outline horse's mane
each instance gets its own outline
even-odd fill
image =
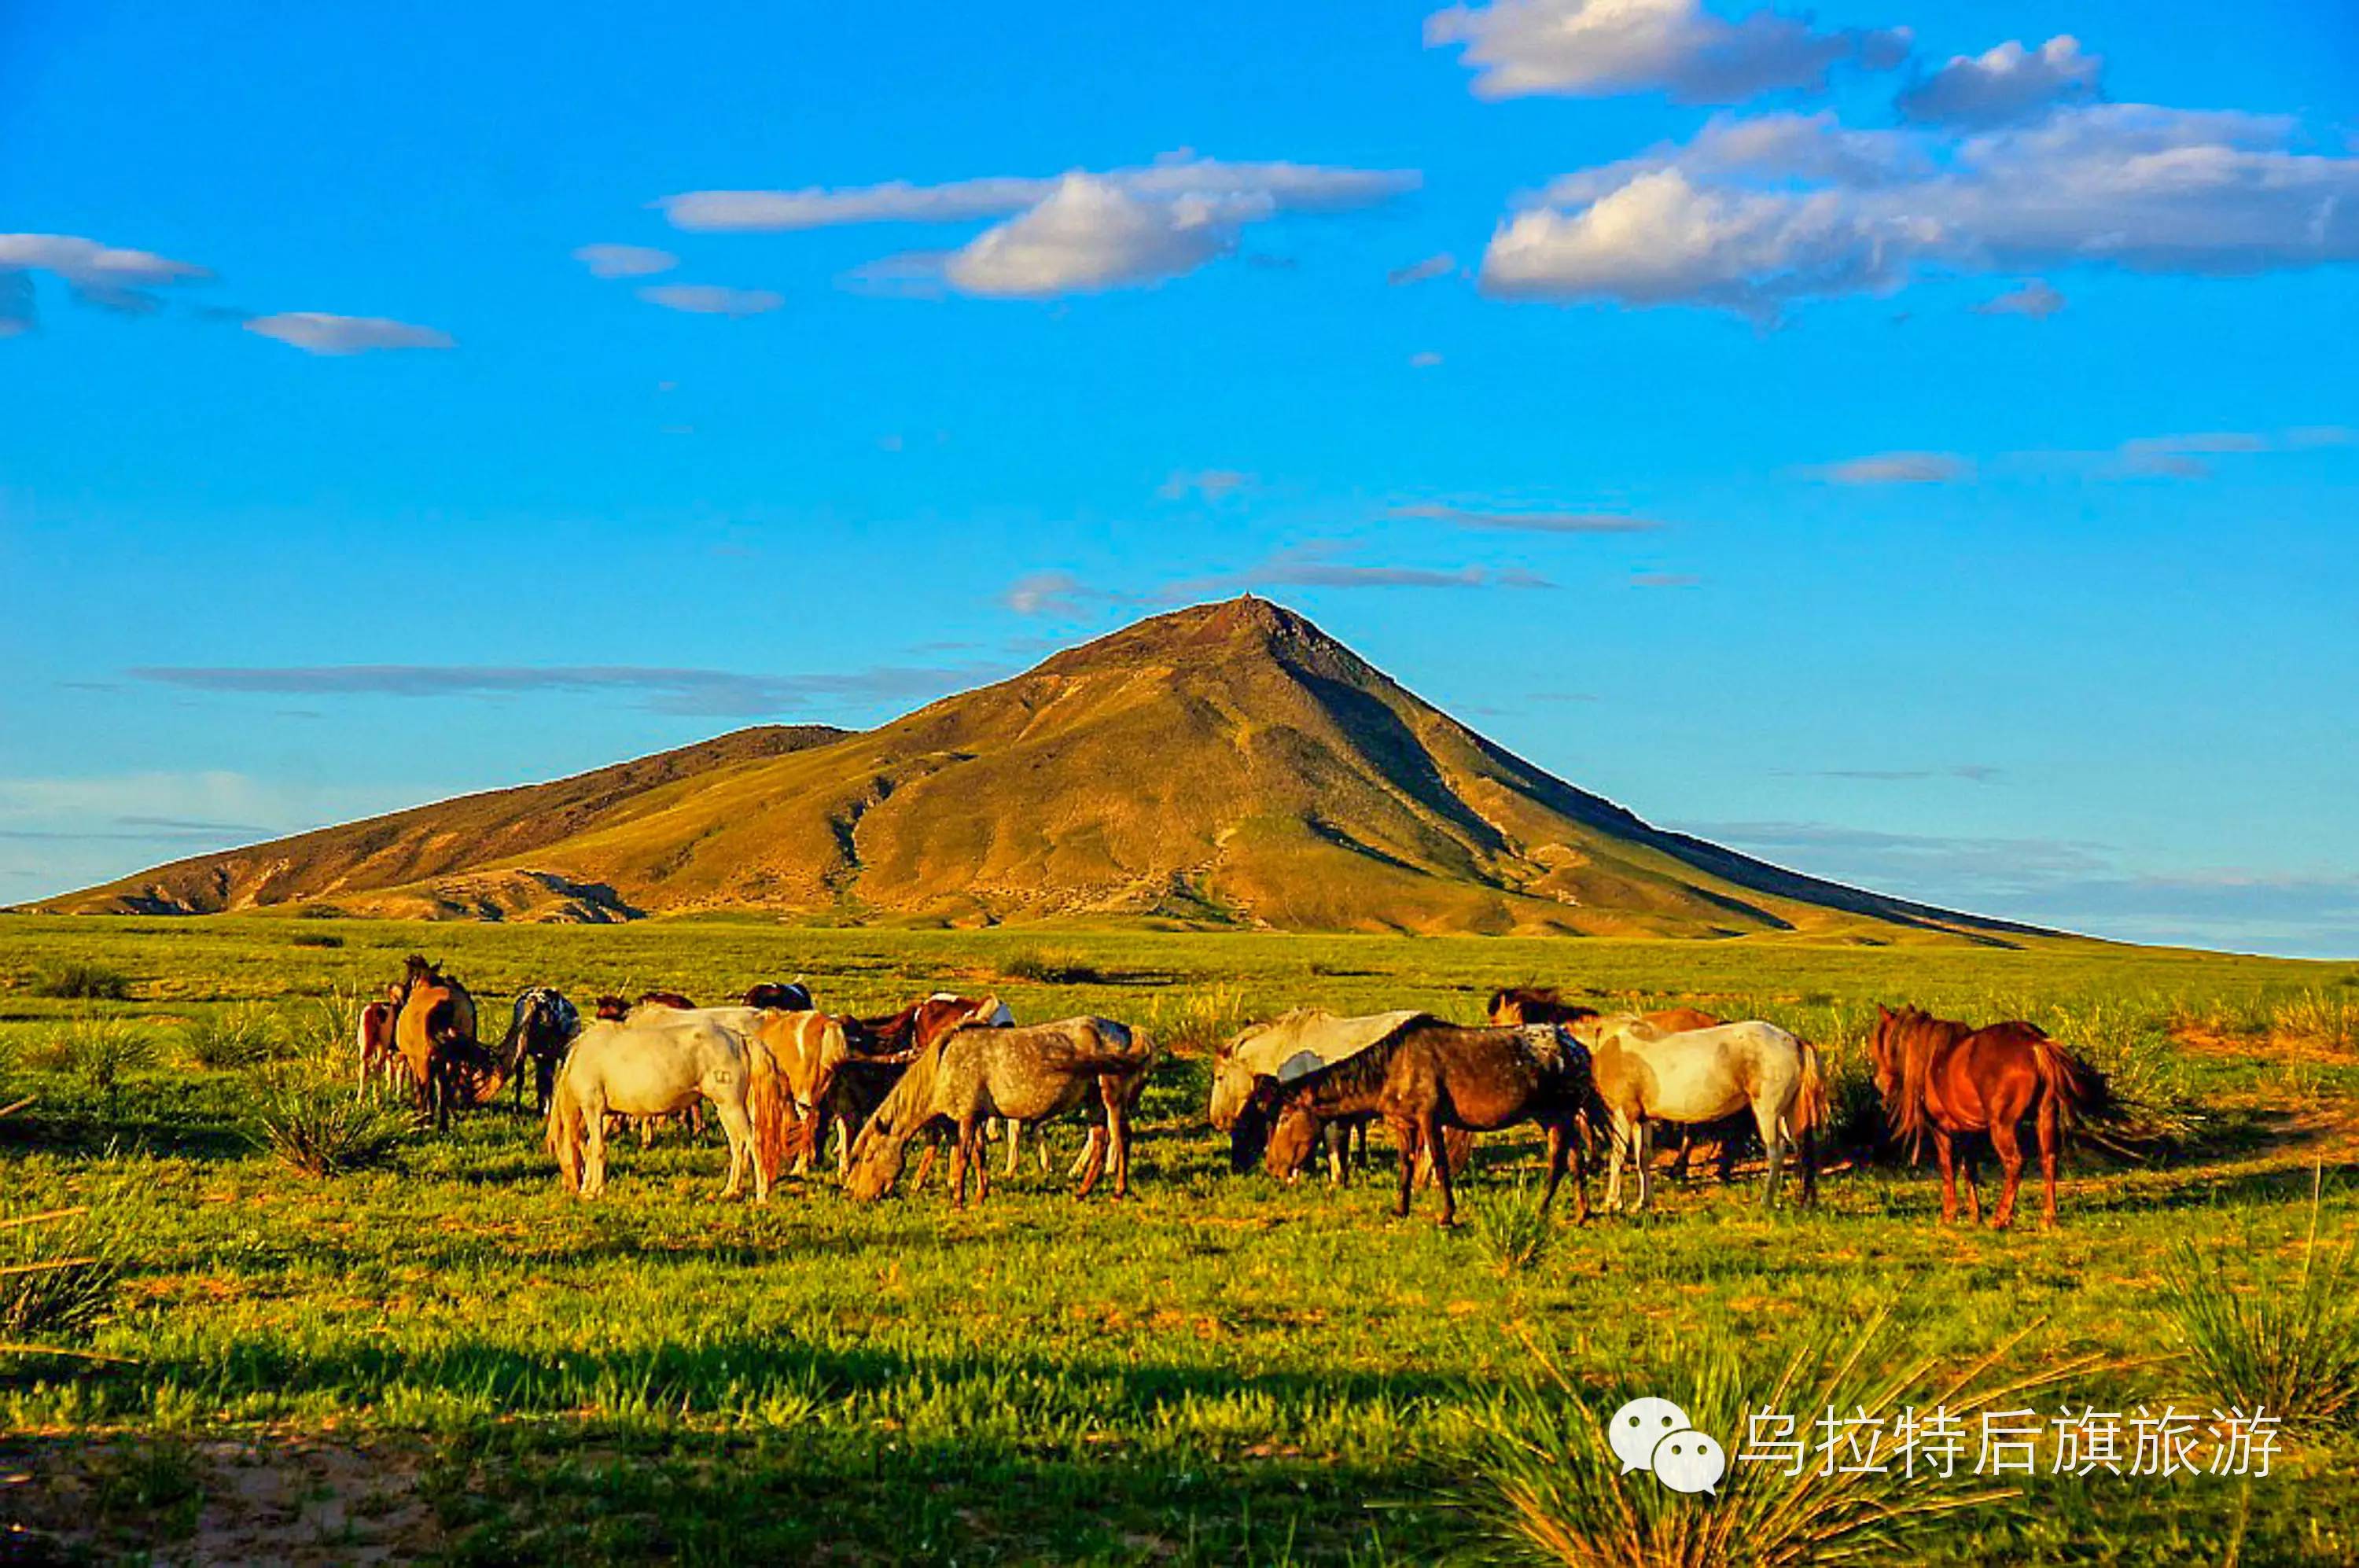
[[[1913,1006],[1904,1006],[1879,1026],[1899,1061],[1901,1081],[1898,1104],[1891,1108],[1896,1133],[1907,1140],[1912,1160],[1918,1157],[1929,1126],[1924,1093],[1936,1059],[1973,1029],[1962,1022],[1939,1018]]]
[[[1427,1016],[1410,1021],[1380,1041],[1338,1062],[1308,1072],[1286,1084],[1282,1104],[1316,1107],[1321,1105],[1375,1093],[1383,1087],[1394,1059],[1406,1039],[1421,1027],[1438,1021]]]
[[[1521,986],[1506,988],[1494,992],[1486,1007],[1486,1017],[1496,1019],[1503,1007],[1512,1005],[1516,1008],[1522,1022],[1527,1025],[1571,1022],[1600,1016],[1599,1009],[1565,1001],[1560,989],[1553,986]]]

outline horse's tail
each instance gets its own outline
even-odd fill
[[[1799,1088],[1795,1107],[1792,1131],[1799,1136],[1827,1127],[1832,1120],[1827,1083],[1820,1054],[1812,1043],[1798,1039],[1801,1065]]]
[[[2085,1119],[2107,1117],[2115,1108],[2115,1101],[2109,1080],[2100,1070],[2063,1046],[2043,1035],[2032,1043],[2034,1064],[2047,1097],[2056,1105],[2060,1128],[2069,1133]]]
[[[570,1090],[569,1080],[574,1063],[570,1060],[560,1064],[553,1082],[547,1129],[547,1143],[558,1164],[564,1185],[569,1192],[580,1192],[582,1176],[583,1147],[587,1136],[586,1118]]]
[[[775,1054],[759,1038],[745,1036],[748,1057],[747,1111],[753,1132],[755,1160],[765,1182],[774,1182],[786,1168],[799,1117],[796,1116]]]

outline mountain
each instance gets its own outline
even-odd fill
[[[1725,936],[1786,930],[1884,939],[1902,931],[1986,941],[2027,930],[1812,879],[1649,823],[1509,754],[1412,694],[1296,613],[1250,596],[1158,615],[1053,657],[1021,676],[947,698],[871,731],[763,727],[564,780],[471,797],[172,865],[43,904],[51,910],[173,913],[303,905],[375,915],[593,920],[725,909],[905,924],[1123,918],[1198,925],[1319,930]]]

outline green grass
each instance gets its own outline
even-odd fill
[[[2072,1398],[2210,1407],[2215,1384],[2182,1345],[2164,1280],[2192,1258],[2234,1279],[2292,1279],[2307,1255],[2313,1165],[2325,1168],[2319,1258],[2349,1241],[2359,1160],[2359,1055],[2275,1032],[2287,1003],[2343,993],[2341,968],[2064,944],[2025,951],[1817,947],[1756,940],[1709,943],[1194,935],[827,931],[724,919],[600,928],[19,918],[0,920],[0,975],[87,962],[141,976],[136,1000],[0,993],[0,1101],[38,1100],[0,1126],[0,1213],[95,1205],[116,1268],[84,1347],[123,1362],[0,1364],[0,1466],[100,1477],[80,1509],[0,1497],[107,1555],[173,1548],[202,1497],[233,1506],[241,1483],[210,1457],[229,1439],[332,1489],[337,1456],[428,1505],[400,1553],[458,1560],[776,1560],[1419,1563],[1498,1551],[1497,1519],[1465,1506],[1509,1419],[1563,1428],[1553,1485],[1583,1497],[1582,1411],[1651,1374],[1708,1381],[1723,1365],[1771,1380],[1793,1348],[1833,1345],[1886,1309],[1930,1378],[1954,1378],[2034,1323],[2003,1365],[2009,1377],[2073,1367]],[[1503,1138],[1479,1147],[1460,1233],[1389,1218],[1389,1160],[1345,1192],[1234,1176],[1201,1116],[1208,1049],[1240,1021],[1309,1002],[1355,1011],[1415,1005],[1471,1021],[1494,985],[1527,979],[1599,997],[1768,1016],[1815,1040],[1848,1083],[1876,1000],[1914,999],[1957,1016],[2029,1015],[2098,1054],[2184,1123],[2137,1160],[2074,1152],[2057,1233],[1940,1231],[1928,1174],[1886,1166],[1832,1172],[1817,1211],[1757,1209],[1753,1181],[1662,1183],[1649,1221],[1530,1224],[1538,1141]],[[246,1007],[281,1040],[346,1041],[352,996],[375,993],[411,950],[443,957],[497,1019],[513,991],[546,980],[579,996],[665,986],[724,996],[756,977],[803,973],[826,1007],[878,1009],[938,988],[1001,992],[1026,1020],[1091,1010],[1144,1024],[1172,1050],[1141,1106],[1131,1201],[1076,1203],[1030,1161],[977,1212],[949,1214],[938,1192],[853,1206],[824,1179],[788,1182],[769,1206],[719,1203],[720,1144],[622,1142],[603,1201],[567,1198],[531,1120],[493,1111],[410,1141],[394,1167],[299,1178],[246,1138],[273,1085],[303,1073],[349,1096],[349,1065],[332,1048],[201,1067],[179,1052],[122,1066],[108,1090],[49,1045],[87,1018],[165,1040],[193,1020]],[[1947,1563],[2343,1561],[2359,1554],[2359,1438],[2332,1421],[2289,1433],[2269,1480],[2032,1477],[2022,1498],[1926,1519],[1892,1560]],[[1533,1377],[1535,1343],[1573,1391]],[[1080,1132],[1050,1131],[1060,1171]],[[1044,953],[1043,979],[1010,977]]]

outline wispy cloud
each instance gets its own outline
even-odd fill
[[[653,247],[629,245],[599,243],[582,245],[571,254],[595,277],[609,279],[647,276],[669,271],[678,265],[678,257],[670,252]]]
[[[1442,522],[1466,528],[1573,535],[1589,534],[1622,534],[1655,531],[1666,526],[1660,521],[1622,514],[1560,511],[1503,511],[1436,503],[1415,503],[1392,506],[1386,515],[1397,519]]]
[[[1181,500],[1192,495],[1215,504],[1231,495],[1254,487],[1258,481],[1255,474],[1236,470],[1213,468],[1200,470],[1173,472],[1158,487],[1157,495],[1164,500]]]
[[[1170,601],[1278,585],[1341,589],[1410,588],[1477,589],[1481,588],[1548,589],[1557,585],[1544,578],[1518,569],[1496,570],[1473,566],[1453,570],[1417,567],[1363,565],[1336,558],[1342,547],[1328,541],[1283,549],[1247,569],[1174,582],[1162,590],[1163,598]]]
[[[1655,572],[1635,573],[1630,580],[1633,585],[1637,587],[1674,589],[1700,586],[1703,580],[1696,574]]]
[[[636,291],[641,299],[669,310],[688,313],[742,318],[770,312],[783,306],[784,297],[773,291],[685,283],[645,286]]]
[[[154,289],[211,277],[206,268],[147,251],[112,245],[82,236],[49,234],[0,234],[0,338],[30,331],[36,321],[31,273],[43,273],[63,281],[79,300],[125,314],[148,314],[159,307]]]
[[[1420,351],[1408,355],[1408,364],[1413,368],[1421,370],[1438,367],[1444,363],[1444,357],[1440,353],[1432,351]]]
[[[1849,60],[1880,71],[1898,64],[1908,49],[1908,31],[1814,30],[1810,24],[1762,8],[1728,19],[1705,10],[1697,0],[1493,0],[1488,5],[1457,5],[1429,16],[1424,29],[1427,47],[1462,46],[1462,62],[1475,72],[1472,89],[1478,97],[1499,99],[1538,94],[1587,98],[1658,92],[1685,103],[1733,103],[1777,90],[1821,90],[1832,66]]]
[[[1954,453],[1928,452],[1894,452],[1868,455],[1803,471],[1809,475],[1829,483],[1849,485],[1882,485],[1954,483],[1972,477],[1974,466],[1966,459]]]
[[[455,345],[450,335],[438,330],[383,318],[355,317],[317,312],[286,312],[245,320],[244,330],[291,345],[316,355],[339,356],[384,350],[448,350]]]
[[[1065,619],[1078,618],[1095,607],[1112,604],[1136,604],[1136,596],[1087,583],[1070,571],[1048,570],[1031,572],[1018,578],[1001,593],[1001,604],[1018,615]]]
[[[2044,321],[2063,310],[2067,302],[2066,297],[2044,280],[2035,278],[1973,307],[1976,313],[1987,315],[2017,315]]]
[[[1994,766],[1976,764],[1959,764],[1944,766],[1904,768],[1829,768],[1799,772],[1782,770],[1783,776],[1835,779],[1864,781],[1899,782],[1953,779],[1980,783],[1995,782],[2003,776],[2003,769]]]
[[[1456,257],[1451,254],[1445,252],[1430,256],[1415,262],[1388,271],[1386,281],[1395,287],[1408,286],[1447,276],[1457,267]]]
[[[1181,276],[1235,250],[1243,229],[1283,214],[1333,212],[1373,205],[1418,186],[1418,174],[1270,162],[1227,162],[1179,152],[1145,166],[1044,177],[995,177],[928,185],[900,181],[854,188],[689,191],[657,201],[675,227],[709,231],[790,231],[853,224],[996,222],[953,249],[916,251],[855,269],[846,280],[863,292],[913,293],[948,289],[985,298],[1036,299],[1147,286]]]
[[[134,679],[183,689],[220,692],[393,697],[408,699],[635,690],[648,694],[647,707],[669,713],[750,717],[790,712],[818,702],[938,694],[984,675],[974,668],[882,666],[849,672],[763,675],[710,670],[627,666],[357,665],[278,667],[141,667],[125,671]]]

